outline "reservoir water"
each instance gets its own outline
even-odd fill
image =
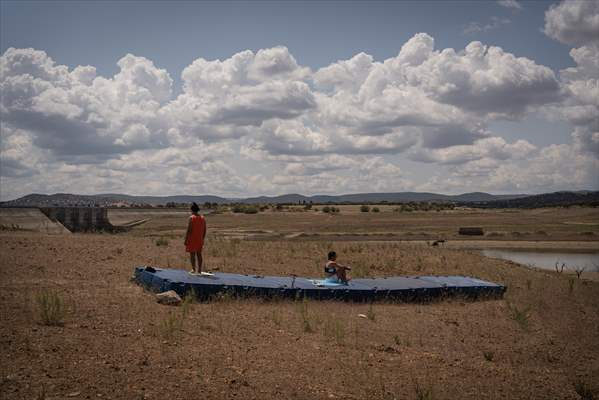
[[[561,267],[562,263],[566,264],[566,269],[572,270],[575,268],[585,268],[586,271],[593,271],[599,268],[599,250],[596,252],[587,252],[583,253],[573,252],[560,252],[532,251],[528,250],[524,251],[493,249],[482,250],[482,254],[487,257],[506,259],[520,264],[527,265],[539,268],[554,270],[557,262]]]

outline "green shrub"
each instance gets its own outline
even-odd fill
[[[593,390],[591,389],[589,385],[582,381],[577,381],[574,385],[575,390],[582,400],[594,400],[595,398],[595,394]]]
[[[379,211],[380,213],[380,209],[377,207],[373,207],[372,212],[378,213]]]
[[[485,351],[484,350],[483,355],[485,359],[485,360],[490,362],[493,361],[494,357],[494,352],[492,351]]]
[[[322,210],[325,213],[330,213],[331,211],[331,207],[327,206],[324,206]]]
[[[66,310],[64,302],[57,292],[43,291],[37,295],[37,301],[39,309],[39,313],[42,323],[49,326],[60,326],[64,325],[64,318],[66,314]]]
[[[530,316],[529,312],[531,307],[527,307],[523,309],[519,309],[516,305],[513,306],[508,303],[508,308],[510,312],[512,319],[518,323],[522,329],[527,330],[529,325],[529,320]]]
[[[164,339],[171,339],[175,337],[182,330],[183,326],[183,317],[173,313],[166,318],[160,322],[160,327],[161,333]]]
[[[157,239],[155,243],[157,247],[163,246],[167,246],[169,245],[169,241],[165,238],[163,237],[159,237],[161,238]]]
[[[370,211],[370,207],[366,205],[362,205],[360,208],[360,211],[363,212],[368,212]]]

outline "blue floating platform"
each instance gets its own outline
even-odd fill
[[[284,298],[302,298],[365,301],[391,300],[398,301],[428,301],[443,297],[460,296],[471,298],[501,298],[507,287],[470,277],[458,276],[409,276],[350,280],[348,284],[331,284],[325,280],[296,277],[265,276],[224,273],[215,273],[208,275],[192,275],[187,270],[173,269],[164,269],[156,267],[140,266],[135,269],[135,280],[141,285],[154,292],[173,290],[182,296],[193,291],[200,300],[208,300],[216,296],[227,293],[234,296],[245,297]]]

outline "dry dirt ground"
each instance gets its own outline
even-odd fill
[[[463,240],[470,238],[457,235],[458,227],[478,226],[484,228],[485,236],[474,238],[487,240],[544,241],[599,241],[599,209],[574,207],[556,209],[552,208],[529,210],[489,210],[471,209],[434,212],[393,212],[394,206],[380,206],[381,213],[362,213],[358,205],[342,205],[340,214],[325,214],[314,209],[305,212],[300,206],[292,207],[293,212],[278,212],[269,210],[258,214],[227,213],[210,215],[210,230],[230,238],[325,240],[433,240],[440,239]],[[177,210],[169,211],[157,209],[148,210],[110,209],[108,218],[116,224],[149,218],[149,222],[138,227],[130,233],[139,236],[179,236],[185,232],[188,210]]]
[[[129,281],[135,266],[146,264],[186,268],[179,221],[185,222],[185,215],[156,218],[128,233],[52,235],[20,231],[0,232],[0,335],[2,354],[0,365],[0,399],[82,398],[109,399],[231,399],[578,399],[585,390],[597,397],[599,386],[599,283],[549,271],[535,271],[506,261],[486,259],[476,253],[454,248],[437,248],[411,242],[336,241],[327,239],[239,240],[216,234],[237,225],[243,230],[306,231],[293,212],[274,215],[208,216],[208,226],[212,229],[204,252],[208,269],[245,273],[319,276],[327,250],[336,249],[340,261],[352,264],[355,275],[450,274],[468,275],[505,284],[509,287],[504,299],[476,302],[457,299],[426,304],[307,302],[222,299],[208,303],[173,307],[158,305],[151,294]],[[44,293],[55,293],[64,301],[65,313],[62,327],[42,324],[38,297]],[[366,217],[354,225],[336,225],[334,229],[369,231]],[[598,222],[578,214],[555,217],[553,221]],[[535,231],[537,226],[518,225],[520,231]],[[557,228],[551,231],[545,226],[552,238],[558,240]],[[572,228],[565,224],[569,236],[579,234]]]

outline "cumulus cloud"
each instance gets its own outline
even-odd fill
[[[533,152],[537,148],[526,140],[519,140],[513,143],[507,143],[503,138],[497,137],[488,137],[477,141],[470,145],[460,145],[439,149],[424,149],[426,148],[415,149],[411,156],[414,160],[424,162],[446,164],[462,164],[477,160],[481,160],[485,159],[498,161],[523,159]]]
[[[549,109],[552,115],[557,115],[571,123],[574,127],[572,134],[574,148],[578,153],[599,155],[599,2],[589,1],[567,0],[550,7],[545,14],[545,27],[544,32],[549,36],[563,43],[581,46],[571,50],[570,55],[577,66],[561,70],[559,74],[566,97],[559,107]]]
[[[585,45],[591,43],[597,44],[599,40],[599,2],[592,0],[567,0],[551,6],[545,13],[545,24],[544,31],[548,36],[566,44],[575,45]]]
[[[400,47],[397,55],[380,62],[364,52],[313,71],[301,65],[284,46],[237,53],[223,60],[197,59],[182,71],[183,91],[173,95],[171,75],[146,58],[128,54],[116,62],[120,71],[112,77],[98,76],[93,66],[80,66],[70,69],[54,62],[43,50],[9,48],[0,58],[0,75],[2,134],[0,170],[4,185],[19,191],[65,191],[65,181],[75,190],[80,184],[92,191],[121,191],[153,194],[209,192],[228,196],[303,191],[307,193],[416,189],[399,161],[408,160],[444,166],[444,175],[447,187],[456,191],[460,184],[484,185],[490,175],[499,187],[513,176],[507,165],[538,165],[539,170],[556,157],[573,158],[581,169],[588,172],[599,142],[597,124],[598,47],[586,42],[570,52],[576,65],[556,73],[531,59],[515,56],[499,47],[474,41],[462,49],[436,49],[433,37],[419,32]],[[516,120],[542,108],[573,124],[572,144],[566,148],[540,149],[523,139],[509,142],[489,130],[489,123],[498,119]],[[543,182],[563,183],[555,175]],[[577,182],[588,182],[589,174],[583,174]]]
[[[2,99],[0,105],[0,115],[5,123],[31,132],[35,146],[68,156],[85,154],[92,158],[124,153],[140,147],[155,148],[167,146],[166,139],[157,116],[161,106],[170,96],[172,81],[166,71],[156,68],[152,62],[142,57],[127,55],[117,62],[121,71],[111,79],[96,77],[94,67],[78,67],[70,72],[67,67],[56,64],[45,52],[32,49],[19,49],[9,48],[0,58],[0,66]]]

